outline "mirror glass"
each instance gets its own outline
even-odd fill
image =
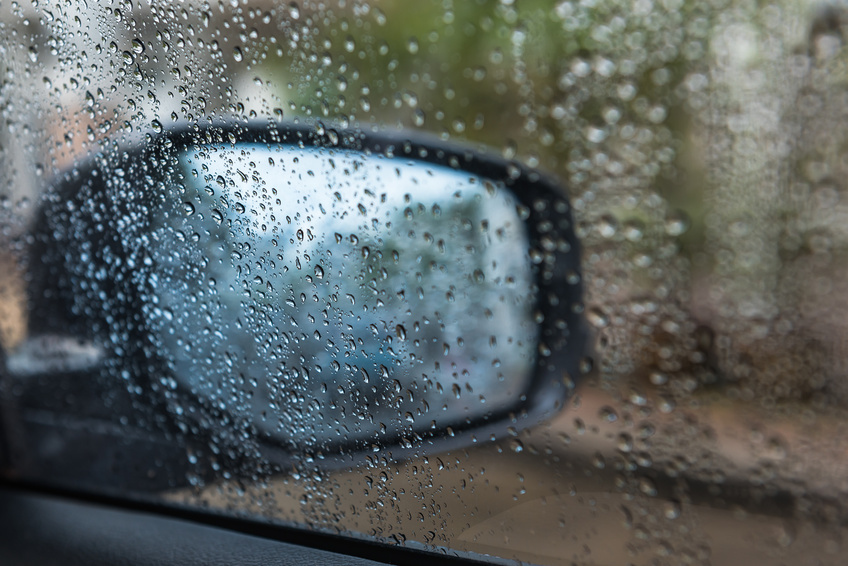
[[[162,384],[183,394],[170,396],[176,406],[188,399],[238,418],[262,438],[304,449],[350,443],[375,445],[443,433],[513,409],[532,378],[537,344],[536,297],[527,234],[515,197],[494,182],[439,165],[350,151],[261,144],[197,145],[178,152],[175,177],[164,204],[153,215],[151,296],[142,313],[164,367]],[[173,413],[190,418],[188,407],[175,406]]]

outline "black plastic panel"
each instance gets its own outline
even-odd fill
[[[129,566],[226,566],[241,565],[307,566],[314,565],[341,566],[378,566],[377,562],[343,555],[345,548],[318,550],[232,532],[226,530],[142,512],[113,509],[105,506],[78,502],[53,496],[39,495],[0,488],[0,565],[5,566],[111,566],[119,564]]]

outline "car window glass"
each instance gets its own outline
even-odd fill
[[[45,2],[0,3],[0,180],[0,336],[6,361],[0,387],[3,421],[11,462],[4,475],[247,516],[389,544],[544,564],[837,563],[844,552],[846,381],[844,274],[848,236],[845,231],[846,9],[840,2],[691,0],[325,0]],[[486,186],[485,177],[380,152],[368,157],[292,145],[286,152],[261,143],[249,151],[203,138],[168,171],[129,155],[172,129],[257,123],[305,125],[324,136],[349,128],[431,139],[492,155],[557,180],[582,250],[580,269],[567,275],[584,288],[579,313],[591,329],[592,349],[581,374],[560,376],[575,395],[540,423],[519,427],[520,415],[502,415],[498,428],[441,451],[427,449],[424,407],[457,407],[455,426],[514,400],[500,379],[526,385],[546,350],[538,347],[542,297],[524,270],[534,264],[522,208],[504,186]],[[383,445],[330,463],[328,438],[365,442],[392,422],[407,442],[406,452]],[[257,428],[267,438],[300,427],[287,465],[271,465],[253,446]],[[267,180],[296,158],[314,174],[289,187]],[[164,488],[127,461],[134,451],[167,475]],[[77,473],[54,457],[69,446],[92,462]],[[108,465],[95,463],[104,446],[87,442],[96,430],[118,456]],[[40,320],[35,312],[71,312],[78,327]],[[440,233],[429,230],[437,195],[457,205],[440,208]],[[29,267],[46,257],[62,269],[36,278]],[[389,369],[421,388],[411,392],[382,377]],[[323,380],[329,370],[363,380],[355,386]],[[428,263],[442,244],[455,251],[454,262]],[[431,173],[447,176],[433,195],[420,187]],[[357,282],[352,297],[332,297],[339,281]],[[166,437],[149,456],[137,449],[155,435]],[[76,201],[60,194],[62,184],[82,183]],[[297,285],[275,285],[283,272],[302,273]],[[402,317],[372,317],[379,300]],[[107,338],[102,344],[77,338],[91,328]],[[74,282],[62,293],[42,289],[50,281]],[[418,377],[443,374],[443,390]],[[482,315],[471,298],[499,305]],[[327,191],[312,200],[305,191],[312,183]],[[334,185],[359,196],[341,203]],[[285,216],[294,203],[309,219]],[[392,190],[364,186],[377,177]],[[184,389],[203,402],[185,404]]]

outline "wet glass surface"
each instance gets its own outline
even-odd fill
[[[547,564],[656,564],[839,564],[845,546],[846,388],[846,136],[848,64],[844,40],[848,16],[842,3],[650,0],[549,2],[540,0],[256,2],[219,2],[78,4],[13,2],[0,5],[0,109],[0,238],[0,339],[8,358],[2,388],[5,429],[26,422],[44,438],[43,450],[79,449],[93,429],[108,432],[118,455],[165,434],[156,464],[188,462],[155,497],[174,504],[199,506],[385,542]],[[312,347],[294,367],[391,366],[377,356],[413,330],[395,318],[371,322],[363,312],[349,330],[367,362],[353,362],[343,337],[320,332],[296,289],[266,284],[293,260],[256,265],[267,249],[259,225],[278,230],[294,248],[330,263],[301,265],[301,284],[323,294],[338,271],[379,275],[370,225],[312,232],[322,248],[308,249],[275,210],[269,186],[242,200],[246,213],[235,213],[237,187],[263,175],[265,164],[246,170],[213,158],[203,175],[225,178],[229,205],[216,224],[212,200],[154,199],[171,193],[124,169],[123,151],[177,124],[205,126],[214,121],[297,121],[321,131],[344,127],[420,133],[493,153],[553,176],[568,199],[582,251],[583,314],[593,333],[593,372],[579,380],[577,393],[557,415],[526,429],[505,420],[493,438],[441,452],[415,448],[401,458],[385,446],[339,468],[310,452],[282,471],[258,459],[235,459],[249,426],[226,410],[266,393],[268,367],[295,323]],[[245,358],[255,366],[246,373],[228,372],[227,358],[179,354],[174,381],[143,360],[132,369],[155,384],[148,392],[121,372],[122,359],[150,360],[168,344],[208,351],[251,334],[217,336],[205,316],[233,319],[253,308],[256,318],[278,294],[288,323],[265,317],[267,342]],[[82,232],[39,215],[59,202],[53,179],[80,175],[79,163],[91,156],[110,174],[101,180],[119,198],[174,212],[153,225],[130,213],[109,216],[95,204],[61,213],[97,219]],[[443,371],[462,373],[456,343],[487,349],[491,326],[511,337],[514,330],[470,316],[461,304],[439,331]],[[44,241],[70,242],[55,265],[78,265],[84,294],[47,296],[28,270]],[[179,285],[205,285],[216,276],[235,280],[267,298],[185,301]],[[140,284],[132,276],[159,265],[166,274],[161,306],[133,312],[122,297]],[[56,322],[47,337],[31,332],[31,314],[52,301],[90,322],[72,330]],[[128,497],[151,490],[106,466],[71,479],[79,489],[118,484]],[[23,440],[8,474],[29,473],[62,480],[62,470],[39,471],[35,448]],[[188,416],[171,392],[184,386],[219,405]],[[235,232],[252,247],[236,262],[221,222],[251,218]],[[26,392],[40,373],[65,371],[47,399]],[[524,318],[531,291],[519,276],[513,281],[515,314]],[[497,255],[518,261],[521,234],[505,236]],[[108,348],[74,338],[88,325],[110,337]],[[432,211],[431,196],[404,189],[395,194]],[[121,237],[91,246],[99,225]],[[535,356],[516,341],[513,353],[521,364]],[[84,297],[97,297],[105,308],[86,314]],[[103,271],[84,269],[89,257],[107,261]],[[468,373],[491,381],[499,372],[481,368]],[[196,245],[178,238],[188,227],[198,234]],[[413,288],[392,304],[419,302]],[[356,259],[339,268],[334,262],[359,249]],[[301,390],[303,413],[316,396]],[[433,233],[433,246],[458,240]],[[140,336],[135,330],[150,322],[156,332]],[[474,279],[473,260],[457,269]],[[402,252],[431,246],[423,238]],[[208,282],[181,270],[199,268]],[[535,340],[529,326],[515,334]]]

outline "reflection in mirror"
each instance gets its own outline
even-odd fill
[[[349,151],[256,144],[195,146],[178,154],[180,177],[153,222],[154,292],[143,313],[167,370],[169,387],[189,394],[198,404],[234,415],[274,444],[320,449],[332,445],[392,442],[451,431],[514,408],[533,377],[538,328],[533,316],[536,300],[526,231],[513,196],[487,180],[441,166]],[[174,395],[174,414],[188,413],[183,396]]]

